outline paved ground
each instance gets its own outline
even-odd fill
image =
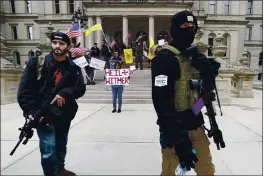
[[[142,175],[158,175],[161,170],[161,156],[160,152],[158,128],[155,124],[156,118],[152,105],[129,104],[124,105],[122,114],[111,114],[112,109],[111,105],[99,104],[81,104],[78,113],[72,124],[69,137],[68,152],[66,163],[68,169],[71,169],[79,175]],[[262,175],[262,91],[255,91],[255,99],[233,99],[233,106],[226,106],[222,108],[224,115],[216,117],[223,132],[227,147],[223,150],[217,151],[214,143],[210,144],[213,156],[213,160],[216,166],[216,175]],[[40,164],[40,154],[38,148],[37,134],[26,146],[21,145],[13,156],[8,155],[16,143],[19,133],[17,129],[23,124],[22,112],[19,109],[17,104],[1,105],[1,175],[39,175],[43,173]]]

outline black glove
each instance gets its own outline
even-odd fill
[[[189,138],[190,137],[186,137],[186,138],[183,143],[179,144],[175,144],[174,147],[175,147],[175,151],[178,157],[182,168],[186,168],[188,171],[192,168],[195,168],[194,164],[199,161],[196,155],[196,150],[192,148],[192,144]]]

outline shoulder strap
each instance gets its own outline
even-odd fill
[[[42,70],[45,60],[46,56],[42,57],[44,56],[38,56],[37,71],[37,80],[38,80],[41,78],[41,74]]]
[[[176,48],[172,46],[168,45],[163,45],[161,50],[165,50],[165,49],[170,51],[175,54],[175,58],[179,61],[178,62],[180,69],[180,76],[179,80],[183,79],[182,78],[182,75],[184,75],[182,67],[183,66],[182,64],[182,60],[180,56],[181,52]]]
[[[179,56],[181,54],[180,51],[176,48],[172,46],[168,45],[164,45],[164,47],[163,45],[161,50],[167,49],[168,50],[175,54],[177,56]]]

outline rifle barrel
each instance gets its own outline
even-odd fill
[[[11,151],[10,155],[12,156],[22,141],[26,135],[26,133],[23,133],[23,134],[17,143],[13,150]]]

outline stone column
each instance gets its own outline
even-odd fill
[[[93,45],[94,41],[94,35],[93,34],[95,33],[91,33],[88,37],[85,38],[88,38],[88,46],[89,50]],[[94,25],[93,22],[93,18],[92,17],[88,17],[88,24],[87,22],[88,28],[89,28],[93,26]]]
[[[96,41],[98,45],[99,48],[101,48],[102,35],[102,31],[100,30],[98,31],[96,31]],[[97,16],[96,19],[96,24],[101,24],[102,27],[102,21],[100,16]]]
[[[123,42],[127,47],[128,43],[128,39],[126,39],[128,31],[128,20],[127,16],[123,16]]]
[[[151,16],[149,18],[149,39],[151,37],[155,43],[154,32],[154,26],[155,28],[154,22],[154,18],[155,17]]]

